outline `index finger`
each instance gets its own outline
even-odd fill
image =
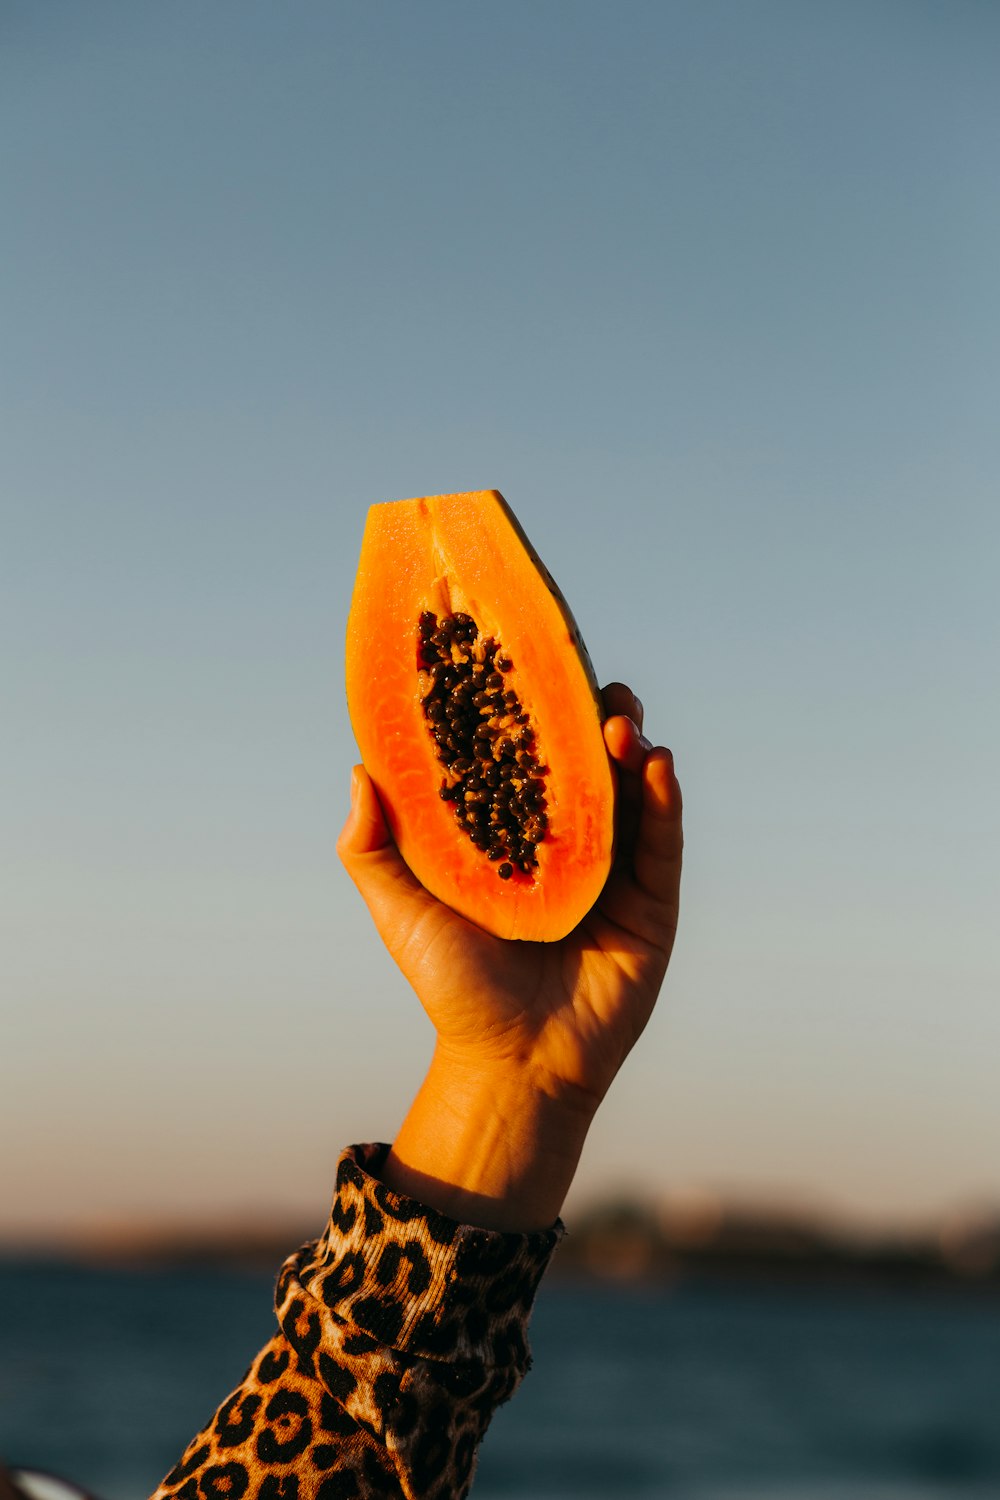
[[[605,714],[608,719],[621,715],[629,718],[641,732],[643,725],[643,705],[631,688],[619,681],[612,681],[601,690],[601,696],[604,704]]]

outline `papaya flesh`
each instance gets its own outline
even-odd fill
[[[588,655],[567,604],[499,492],[487,491],[419,498],[371,506],[367,520],[347,630],[346,674],[348,706],[358,746],[403,859],[427,890],[480,927],[501,938],[556,942],[573,929],[594,904],[609,874],[613,857],[615,778],[603,740],[601,699]]]

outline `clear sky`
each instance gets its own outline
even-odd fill
[[[0,1229],[120,1217],[293,1209],[322,1222],[339,1145],[392,1135],[430,1049],[428,1023],[385,957],[334,854],[354,751],[343,695],[343,632],[366,506],[381,500],[474,487],[502,489],[572,603],[601,677],[634,681],[653,737],[672,745],[687,798],[688,856],[682,932],[662,1005],[595,1125],[577,1192],[707,1186],[891,1219],[1000,1200],[1000,795],[1000,419],[1000,9],[989,3],[906,0],[508,4],[105,0],[92,6],[7,0],[0,21],[0,614],[2,629]]]

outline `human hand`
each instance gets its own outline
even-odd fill
[[[439,1185],[457,1192],[446,1208],[471,1207],[494,1218],[543,1218],[568,1185],[591,1118],[652,1011],[669,959],[676,927],[681,863],[681,798],[670,753],[642,737],[642,706],[627,687],[615,682],[604,690],[604,740],[619,772],[618,841],[614,868],[597,903],[573,932],[556,944],[509,942],[490,935],[430,896],[404,863],[389,835],[373,785],[360,766],[353,772],[352,809],[337,849],[366,903],[386,947],[416,992],[436,1029],[437,1043],[431,1071],[393,1149],[386,1180],[429,1201]]]

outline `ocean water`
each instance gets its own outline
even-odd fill
[[[531,1329],[535,1366],[513,1402],[497,1414],[483,1448],[473,1494],[480,1500],[765,1500],[960,1500],[1000,1496],[1000,1298],[957,1291],[691,1283],[664,1290],[578,1287],[543,1284]],[[239,1377],[272,1328],[271,1277],[223,1270],[133,1271],[0,1264],[0,1456],[66,1473],[108,1500],[143,1500]]]

